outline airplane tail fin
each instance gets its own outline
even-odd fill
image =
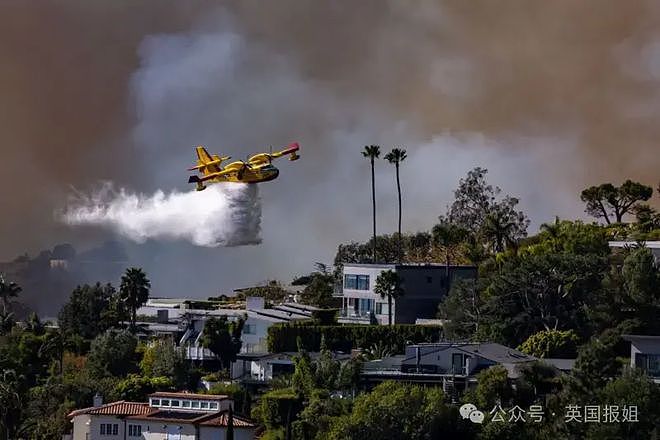
[[[206,149],[202,146],[196,146],[197,159],[197,165],[189,169],[191,171],[195,170],[199,170],[203,175],[208,175],[217,172],[221,170],[220,164],[224,161],[229,159],[231,157],[225,156],[221,157],[216,155],[210,155]]]

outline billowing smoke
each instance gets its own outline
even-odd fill
[[[429,228],[448,203],[459,178],[472,166],[486,166],[492,183],[521,198],[521,208],[530,214],[533,227],[554,218],[584,215],[578,192],[587,185],[630,178],[657,185],[660,94],[660,6],[650,1],[615,2],[558,0],[550,2],[422,0],[413,3],[391,0],[338,1],[328,2],[229,0],[102,2],[66,0],[55,2],[0,1],[0,56],[6,69],[0,69],[0,111],[1,187],[7,189],[0,199],[0,255],[6,259],[68,240],[81,248],[97,239],[98,228],[69,228],[51,220],[51,212],[65,203],[68,187],[88,188],[100,179],[153,194],[159,188],[184,188],[196,144],[205,144],[211,152],[238,158],[297,140],[302,146],[301,161],[277,163],[281,177],[259,188],[264,201],[261,246],[202,248],[182,240],[162,243],[154,240],[128,250],[150,275],[158,294],[182,295],[194,281],[200,294],[310,270],[310,261],[331,261],[337,242],[368,239],[371,225],[370,165],[358,153],[365,144],[401,145],[409,151],[401,170],[404,231]],[[380,160],[376,166],[378,233],[393,232],[396,227],[396,191],[392,167]],[[177,272],[184,262],[196,270]]]
[[[160,190],[150,196],[129,192],[123,188],[115,192],[111,184],[104,185],[102,189],[90,196],[78,195],[60,216],[68,225],[96,225],[108,228],[138,243],[142,243],[149,239],[172,240],[187,240],[195,245],[209,247],[246,245],[259,243],[261,209],[257,186],[253,185],[228,183],[220,185],[212,185],[202,192],[193,191],[183,192],[174,191],[167,193]]]

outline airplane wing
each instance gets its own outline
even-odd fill
[[[290,154],[290,160],[297,160],[300,156],[295,152],[299,151],[299,145],[297,142],[290,144],[284,149],[278,152],[272,153],[270,155],[271,158],[277,158],[285,155]]]
[[[189,177],[189,179],[188,183],[196,183],[214,179],[214,178],[229,174],[234,173],[237,171],[235,170],[222,170],[222,171],[211,173],[200,177],[195,175]]]

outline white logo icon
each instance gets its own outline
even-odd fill
[[[483,412],[479,411],[475,405],[470,403],[466,403],[459,408],[459,412],[463,419],[470,419],[474,423],[479,423],[479,424],[483,423],[484,417]]]

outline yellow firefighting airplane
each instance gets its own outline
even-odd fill
[[[196,183],[198,192],[207,188],[203,183],[208,182],[214,183],[229,182],[258,183],[272,180],[278,177],[280,171],[272,164],[272,160],[288,154],[291,161],[299,159],[298,151],[300,146],[297,142],[289,145],[282,151],[271,153],[260,153],[252,156],[246,161],[237,161],[229,163],[225,166],[221,166],[222,162],[229,160],[229,156],[210,155],[203,146],[196,147],[198,160],[197,165],[189,169],[189,171],[198,170],[201,176],[190,176],[188,183]]]

